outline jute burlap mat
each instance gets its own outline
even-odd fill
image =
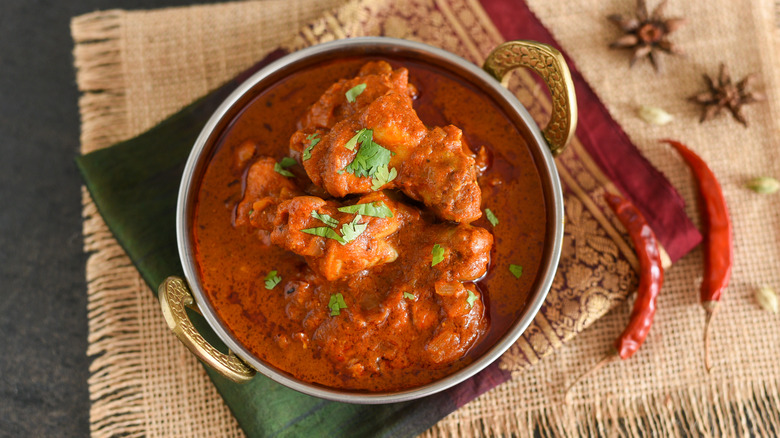
[[[771,0],[691,2],[671,2],[667,14],[686,16],[690,22],[673,36],[689,53],[686,58],[668,58],[666,75],[657,75],[644,63],[628,71],[626,54],[605,48],[620,33],[603,17],[614,12],[629,13],[633,6],[616,1],[527,1],[572,57],[612,114],[648,158],[667,175],[689,203],[689,215],[696,220],[695,187],[684,165],[670,150],[654,141],[660,137],[679,138],[705,157],[720,177],[733,214],[736,247],[733,279],[713,334],[716,368],[711,376],[703,373],[700,350],[703,314],[698,304],[698,284],[701,274],[701,252],[694,251],[668,271],[656,322],[645,346],[631,361],[610,366],[577,387],[571,406],[561,404],[560,389],[607,351],[628,317],[630,304],[621,305],[556,354],[527,370],[517,370],[514,379],[458,410],[429,431],[430,435],[530,434],[534,427],[549,435],[576,435],[589,432],[670,435],[674,434],[741,435],[751,431],[768,435],[780,432],[780,341],[780,319],[759,309],[752,294],[763,283],[780,289],[780,219],[776,207],[778,196],[759,196],[742,188],[745,180],[753,175],[780,175],[779,131],[780,95],[773,7]],[[72,25],[82,113],[82,152],[87,152],[137,135],[288,41],[288,47],[352,35],[380,26],[387,35],[435,41],[436,35],[428,35],[399,18],[379,22],[384,2],[353,1],[337,14],[324,13],[343,1],[282,0],[215,5],[144,12],[106,11],[75,18]],[[92,398],[91,427],[94,436],[241,436],[241,431],[195,359],[168,333],[157,304],[85,195],[85,248],[92,253],[88,262],[90,343],[88,354],[96,356],[89,384]],[[757,86],[768,94],[769,102],[745,108],[752,127],[747,130],[726,117],[699,126],[698,109],[683,98],[703,89],[702,73],[715,73],[720,60],[729,64],[736,79],[754,71],[762,74]],[[634,115],[637,105],[659,105],[677,116],[672,124],[662,127],[648,126]],[[464,1],[458,11],[461,20],[486,20],[474,2]],[[405,1],[408,18],[424,12],[433,0]],[[365,14],[352,21],[335,18],[350,14]],[[314,23],[298,34],[301,24]]]

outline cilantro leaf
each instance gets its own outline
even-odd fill
[[[377,170],[381,166],[388,166],[393,152],[372,141],[372,142],[363,143],[358,151],[354,159],[350,164],[346,166],[345,170],[359,177],[364,177],[366,176],[373,177]]]
[[[346,213],[357,214],[374,217],[383,218],[393,218],[393,211],[382,201],[372,202],[373,203],[355,204],[350,206],[346,206],[338,208],[338,211]]]
[[[357,96],[358,96],[364,91],[366,87],[366,83],[362,83],[355,86],[349,90],[345,93],[345,96],[348,102],[353,103],[355,102]]]
[[[269,272],[265,278],[265,288],[269,290],[272,290],[275,286],[279,284],[281,280],[281,277],[277,275],[277,270],[273,270]]]
[[[285,157],[279,162],[275,163],[274,167],[274,171],[284,176],[289,177],[294,177],[295,175],[291,172],[285,169],[297,164],[296,160],[290,157]]]
[[[341,309],[345,309],[348,308],[345,301],[343,296],[340,292],[334,295],[331,295],[329,300],[328,307],[331,311],[330,316],[335,316],[340,314]]]
[[[488,207],[484,211],[487,219],[493,226],[494,228],[499,222],[498,218],[495,215]]]
[[[443,247],[442,247],[438,244],[434,244],[431,254],[432,254],[432,260],[431,265],[432,267],[440,263],[444,260],[444,255],[445,251]]]
[[[307,136],[306,139],[311,141],[310,142],[309,146],[305,148],[302,154],[302,160],[305,161],[311,159],[311,150],[319,143],[321,139],[318,133],[314,133]]]
[[[372,185],[371,189],[375,191],[379,189],[386,184],[394,180],[397,176],[397,172],[395,168],[388,169],[388,165],[382,165],[377,168],[372,180]]]
[[[407,292],[404,292],[403,295],[404,298],[415,301],[416,299],[415,295],[411,293]]]
[[[358,177],[373,177],[377,170],[381,166],[388,166],[391,158],[394,153],[378,144],[373,141],[373,130],[364,128],[349,140],[345,145],[346,149],[353,150],[360,143],[360,148],[351,163],[346,166],[344,170],[353,174]],[[388,168],[388,176],[390,172]],[[389,177],[386,179],[391,180]]]
[[[373,141],[373,132],[371,129],[363,128],[354,135],[347,143],[345,143],[344,147],[351,151],[359,144],[369,143]]]
[[[520,278],[523,272],[523,270],[522,266],[513,264],[510,264],[509,267],[510,272],[517,278]]]
[[[341,230],[344,242],[341,242],[343,245],[350,242],[354,240],[358,237],[366,230],[368,223],[358,223],[363,217],[359,214],[352,220],[352,222],[343,224]]]
[[[294,177],[293,173],[283,168],[279,163],[275,163],[274,167],[274,171],[286,177]]]
[[[284,157],[280,162],[281,166],[285,169],[297,164],[297,162],[294,158],[288,157]]]
[[[316,227],[314,228],[302,229],[301,232],[308,234],[329,238],[337,241],[343,245],[347,243],[335,230],[329,227]]]
[[[469,289],[468,292],[467,302],[470,308],[473,308],[474,303],[478,298],[478,297],[474,292]]]
[[[321,221],[327,225],[332,228],[337,228],[339,221],[327,214],[321,214],[314,210],[310,213],[312,217]]]

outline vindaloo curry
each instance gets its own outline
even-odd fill
[[[255,356],[301,380],[334,388],[368,391],[391,391],[424,385],[462,368],[501,337],[524,308],[526,298],[538,272],[544,246],[546,211],[540,177],[523,137],[499,107],[470,84],[440,69],[415,62],[386,59],[351,58],[328,62],[294,74],[262,91],[233,121],[222,135],[199,186],[193,229],[196,258],[202,286],[224,324]]]

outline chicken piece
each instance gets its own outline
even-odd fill
[[[455,226],[448,224],[438,224],[430,234],[429,243],[420,250],[425,254],[431,254],[434,244],[438,244],[443,250],[443,260],[433,267],[441,272],[440,278],[450,281],[476,281],[486,274],[490,258],[490,254],[493,244],[493,235],[486,229],[465,224],[459,224]]]
[[[411,198],[419,200],[429,207],[438,217],[456,222],[469,223],[481,217],[481,190],[477,181],[477,175],[474,157],[464,152],[462,130],[452,125],[441,128],[437,127],[429,131],[427,135],[402,164],[399,170],[396,185]]]
[[[453,125],[428,130],[414,111],[407,89],[391,89],[368,82],[366,87],[353,104],[346,104],[350,111],[340,111],[325,123],[311,123],[315,108],[324,107],[323,100],[336,99],[327,92],[312,108],[300,124],[304,127],[291,137],[290,146],[292,156],[299,157],[313,183],[324,188],[332,196],[341,197],[351,194],[367,193],[376,190],[398,188],[411,197],[424,203],[440,218],[468,224],[481,216],[481,191],[478,185],[474,156],[464,142],[461,130]],[[363,141],[344,147],[363,129],[371,131],[371,142]],[[376,176],[381,166],[387,166],[384,171],[398,173],[390,182]],[[350,84],[360,80],[359,76],[344,83]],[[353,163],[365,162],[362,168]],[[375,152],[360,151],[368,147]]]
[[[410,104],[397,94],[390,93],[375,100],[356,117],[361,128],[371,129],[373,133],[373,141],[392,151],[394,155],[391,161],[392,167],[397,167],[407,159],[414,151],[416,147],[425,137],[428,131]]]
[[[305,170],[314,185],[321,187],[332,196],[343,197],[350,193],[366,193],[371,192],[371,178],[360,178],[349,172],[343,171],[354,159],[356,152],[343,147],[360,128],[356,120],[348,119],[337,124],[337,128],[322,136],[317,144],[310,149],[311,159],[300,159]],[[311,144],[307,134],[302,131],[297,131],[291,138],[290,148],[292,156],[302,156],[301,151]]]
[[[416,89],[408,83],[408,71],[404,67],[394,70],[386,61],[374,61],[366,64],[362,67],[357,77],[350,79],[343,79],[330,86],[316,103],[311,106],[300,122],[300,130],[311,132],[319,128],[331,128],[339,121],[349,117],[361,110],[382,95],[392,92],[404,97],[410,107],[413,98],[417,93]],[[349,102],[346,97],[346,92],[360,84],[366,84],[365,90],[356,97],[354,102]]]
[[[348,308],[342,311],[348,315],[341,318],[319,318],[320,323],[309,336],[314,346],[349,375],[357,376],[367,373],[381,373],[383,368],[405,368],[410,362],[440,366],[454,361],[464,356],[467,352],[487,330],[488,323],[485,317],[485,305],[481,294],[474,283],[462,283],[456,280],[445,280],[431,281],[428,277],[430,262],[420,258],[414,268],[405,270],[406,276],[403,284],[394,286],[383,297],[377,296],[373,288],[366,288],[361,284],[373,280],[360,277],[350,281],[345,294],[349,302]],[[405,341],[419,346],[418,353],[398,355],[397,333],[405,333]],[[342,333],[362,333],[362,337],[343,336]],[[315,301],[321,303],[330,292],[326,292],[325,296]],[[307,318],[318,318],[312,311]],[[413,298],[407,298],[405,293],[412,293]]]
[[[291,179],[274,171],[275,160],[264,156],[249,167],[244,196],[236,211],[236,226],[250,225],[270,233],[271,242],[306,258],[312,269],[331,281],[371,267],[394,261],[399,254],[387,237],[393,234],[403,225],[413,224],[420,232],[429,235],[428,244],[421,251],[419,258],[426,259],[435,243],[444,248],[444,260],[434,267],[448,278],[460,281],[474,281],[486,273],[493,237],[486,229],[462,224],[457,225],[441,224],[430,227],[424,223],[418,210],[391,199],[383,192],[373,192],[361,197],[355,204],[385,205],[393,217],[374,217],[364,214],[357,220],[357,214],[341,212],[342,204],[312,196],[304,196]],[[344,236],[344,226],[361,228],[365,224],[365,230],[346,245],[337,240]],[[331,237],[308,234],[300,230],[330,227],[332,231]],[[313,216],[314,212],[333,221],[329,224]]]
[[[369,268],[396,260],[398,253],[390,236],[397,231],[402,224],[420,219],[417,210],[391,200],[383,192],[375,192],[360,198],[356,204],[383,205],[392,213],[392,217],[377,217],[338,211],[341,205],[334,201],[325,201],[319,198],[310,196],[299,196],[283,202],[278,206],[271,235],[271,242],[306,258],[307,263],[315,272],[332,281]],[[323,236],[307,233],[302,230],[318,229],[330,234]]]
[[[284,200],[301,194],[301,192],[292,180],[274,171],[276,161],[269,157],[262,157],[252,164],[247,173],[243,199],[238,205],[236,212],[235,226],[243,226],[251,224],[255,227],[263,229],[270,229],[275,217],[277,205]]]
[[[244,171],[251,160],[257,152],[258,144],[254,141],[250,140],[246,140],[238,146],[234,152],[233,171],[240,173]]]
[[[484,313],[484,305],[481,295],[473,283],[464,284],[456,281],[449,282],[440,281],[435,283],[435,293],[437,301],[446,316],[425,345],[425,350],[428,355],[428,360],[433,363],[449,363],[465,355],[468,350],[482,334],[485,327],[481,323]]]
[[[339,122],[328,132],[322,136],[320,141],[310,150],[311,159],[301,161],[307,173],[314,184],[322,187],[333,196],[338,197],[359,193],[367,193],[372,191],[372,178],[359,176],[345,169],[352,163],[362,146],[356,146],[351,150],[344,146],[362,129],[368,127],[373,130],[373,141],[378,143],[395,154],[390,159],[389,168],[399,168],[412,150],[407,145],[417,145],[426,135],[427,131],[410,106],[398,94],[392,93],[376,99],[361,113]],[[291,137],[291,151],[300,153],[311,144],[304,132],[300,130]],[[395,188],[399,182],[393,181],[384,188]]]
[[[269,233],[271,242],[306,258],[308,264],[313,270],[329,280],[334,280],[374,266],[394,261],[399,255],[388,237],[397,231],[402,224],[420,220],[420,214],[418,210],[392,200],[382,192],[374,192],[361,197],[355,204],[367,204],[384,207],[383,213],[390,213],[391,217],[374,217],[367,214],[357,214],[341,212],[342,204],[312,196],[305,196],[290,179],[274,171],[275,162],[272,158],[262,157],[251,165],[247,173],[244,197],[238,206],[236,214],[236,226],[251,226]],[[305,233],[301,230],[314,228],[328,228],[332,229],[331,238]],[[358,235],[352,240],[344,241],[345,226]],[[332,222],[328,224],[313,216],[313,211]]]

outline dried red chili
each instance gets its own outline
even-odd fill
[[[567,388],[566,393],[583,378],[619,357],[624,360],[629,358],[638,351],[650,330],[656,309],[657,298],[663,282],[663,269],[659,247],[655,234],[637,208],[628,200],[610,193],[605,193],[605,199],[629,233],[636,250],[640,267],[639,284],[636,297],[628,324],[622,333],[617,339],[611,352],[587,372],[581,376]]]
[[[672,140],[661,140],[676,149],[686,162],[695,175],[699,187],[703,228],[704,232],[704,258],[705,266],[703,280],[701,286],[701,303],[706,312],[704,339],[704,355],[705,367],[709,373],[712,367],[709,351],[709,338],[711,322],[718,308],[718,304],[729,281],[731,274],[733,252],[732,247],[732,227],[725,199],[720,185],[712,170],[700,157],[680,142]]]
[[[651,327],[656,309],[656,303],[663,281],[663,269],[659,247],[655,234],[637,208],[628,200],[607,192],[605,198],[631,236],[639,260],[640,270],[640,278],[637,295],[627,327],[616,341],[615,348],[621,359],[628,359],[638,350],[645,339]]]

